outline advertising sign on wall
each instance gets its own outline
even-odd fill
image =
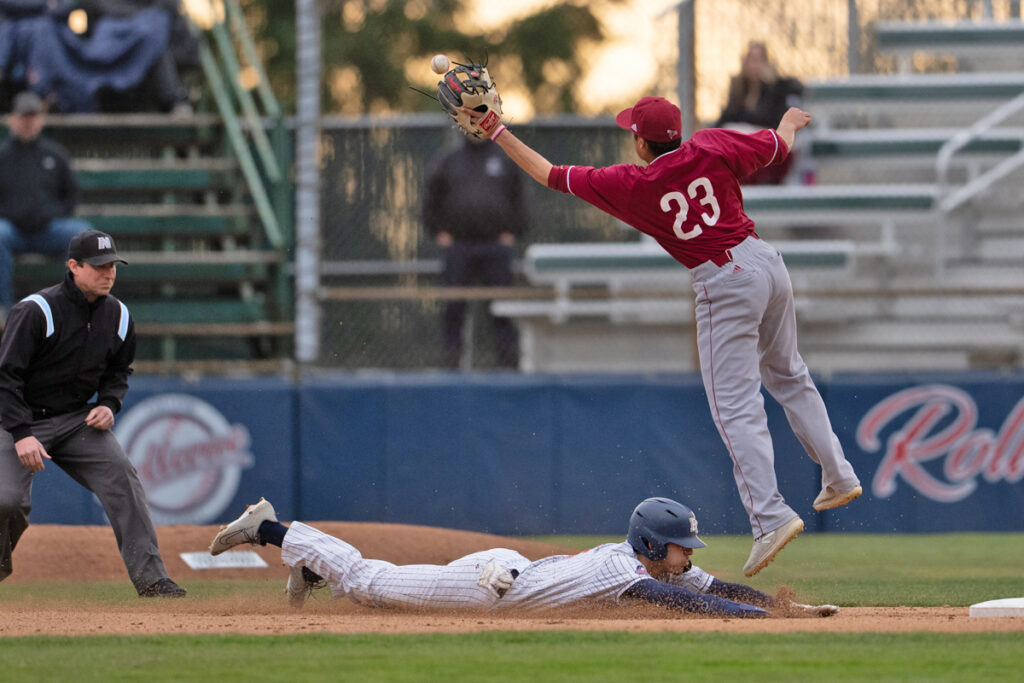
[[[243,470],[252,468],[256,462],[250,450],[251,438],[247,427],[240,423],[231,424],[214,406],[192,395],[179,393],[157,394],[136,404],[118,420],[115,434],[135,467],[146,491],[154,524],[205,524],[217,520],[237,494]]]
[[[749,534],[749,526],[733,480],[732,463],[712,422],[700,379],[692,376],[413,374],[319,376],[303,381],[205,379],[199,382],[150,378],[135,380],[114,431],[143,479],[156,524],[215,524],[229,520],[262,496],[272,500],[282,519],[376,521],[467,529],[500,534],[619,533],[634,503],[650,495],[673,496],[695,508],[707,534]],[[881,374],[836,376],[819,383],[835,431],[864,488],[864,496],[848,506],[819,514],[810,507],[821,486],[821,472],[794,436],[778,403],[766,399],[779,489],[811,531],[919,532],[1024,530],[1024,376],[966,372],[939,375]],[[32,522],[104,524],[103,513],[93,497],[54,467],[47,467],[33,487]]]

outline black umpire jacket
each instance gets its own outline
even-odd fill
[[[44,289],[12,306],[0,346],[0,425],[17,440],[32,435],[31,424],[33,420],[72,412],[87,406],[95,394],[98,404],[107,405],[116,415],[127,391],[136,344],[134,325],[126,306],[110,294],[90,304],[67,271],[63,283]]]
[[[480,243],[496,241],[501,233],[507,232],[519,238],[524,235],[528,227],[528,215],[524,193],[523,174],[497,145],[468,141],[446,154],[429,174],[423,208],[424,225],[428,234],[435,236],[442,231],[449,232],[455,241]]]
[[[0,146],[0,217],[10,220],[22,234],[36,233],[45,229],[53,219],[72,216],[78,197],[78,186],[70,164],[70,156],[63,146],[41,135],[27,143],[12,137]]]

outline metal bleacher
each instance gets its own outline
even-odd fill
[[[817,184],[744,187],[744,203],[761,236],[778,246],[787,261],[796,290],[802,352],[810,367],[819,372],[876,369],[940,369],[1020,367],[1024,362],[1024,206],[1020,169],[1024,164],[1024,67],[1020,48],[1024,31],[1020,19],[997,22],[879,22],[878,49],[899,59],[900,73],[859,75],[808,83],[805,107],[814,117],[813,126],[800,135],[799,152],[813,158]],[[532,245],[525,254],[524,271],[531,284],[552,286],[552,300],[498,300],[492,306],[495,313],[517,317],[523,336],[522,367],[527,370],[694,370],[692,305],[688,274],[650,242],[614,245]],[[913,73],[916,56],[926,53],[951,57],[960,67],[959,73]]]
[[[229,33],[232,16],[240,11],[236,2],[227,2],[227,17],[201,35],[204,95],[197,114],[189,116],[154,114],[53,115],[47,118],[46,133],[69,149],[82,195],[76,214],[115,237],[128,265],[119,269],[116,294],[131,307],[139,337],[136,371],[153,373],[258,371],[281,369],[287,362],[292,332],[289,266],[291,239],[291,187],[286,175],[290,151],[280,112],[268,89],[255,96],[238,85],[239,58],[230,52],[250,36]],[[22,296],[59,280],[64,264],[29,253],[16,261],[15,293]]]

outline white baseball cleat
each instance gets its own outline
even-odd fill
[[[752,577],[769,564],[784,547],[804,529],[804,524],[798,515],[781,527],[754,540],[753,546],[749,557],[743,569],[745,577]]]
[[[862,493],[862,487],[858,485],[845,492],[838,492],[831,487],[825,487],[819,494],[813,503],[813,508],[818,511],[822,511],[835,508],[846,504],[859,497]]]
[[[290,567],[288,580],[286,585],[285,592],[288,598],[289,605],[294,608],[301,608],[306,600],[314,590],[322,588],[327,585],[323,579],[317,581],[307,579],[304,571],[304,567],[298,566],[296,567]]]
[[[258,531],[261,524],[265,521],[277,522],[276,512],[270,502],[262,498],[257,504],[248,506],[243,514],[231,523],[222,527],[213,540],[209,549],[210,555],[217,555],[235,546],[247,543],[255,545],[260,543]]]

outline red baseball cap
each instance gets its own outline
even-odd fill
[[[682,129],[681,113],[678,107],[662,97],[648,96],[640,99],[635,105],[620,112],[616,117],[616,122],[619,127],[632,131],[644,139],[656,142],[667,142],[680,138]]]

